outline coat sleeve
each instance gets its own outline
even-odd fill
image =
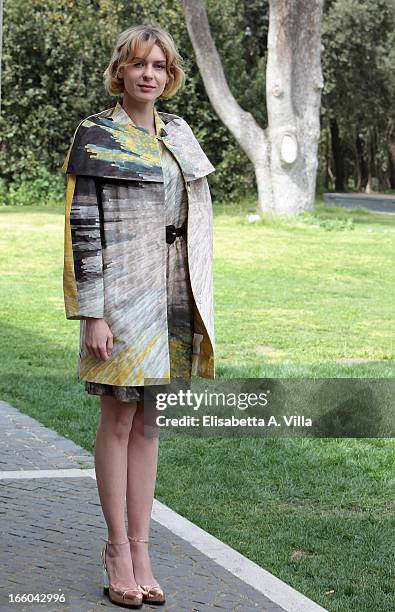
[[[100,208],[96,182],[93,177],[67,174],[66,204],[65,209],[63,287],[66,319],[79,320],[87,317],[98,318],[104,318],[104,295]]]

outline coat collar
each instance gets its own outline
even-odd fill
[[[186,181],[192,181],[211,173],[214,169],[195,137],[187,122],[180,117],[169,113],[159,113],[154,106],[156,135],[151,134],[148,129],[136,125],[118,101],[115,107],[88,117],[80,123],[74,135],[73,141],[62,168],[64,172],[75,175],[86,175],[104,178],[160,182],[164,180],[161,162],[161,152],[157,140],[162,140],[166,147],[172,152],[180,166]]]
[[[137,126],[132,119],[125,110],[122,105],[118,100],[113,110],[112,108],[111,118],[116,122],[122,125],[131,125],[144,131],[148,134],[150,134],[149,130],[140,126]],[[162,136],[166,134],[165,128],[165,124],[160,116],[156,108],[154,106],[154,118],[156,130],[156,137],[160,138]]]

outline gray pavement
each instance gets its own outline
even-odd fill
[[[328,207],[333,206],[339,206],[350,209],[361,208],[377,212],[380,212],[395,215],[395,195],[355,193],[323,193],[323,199],[324,205]]]
[[[60,474],[29,478],[27,470],[68,470],[94,467],[93,457],[90,453],[6,403],[0,401],[0,487],[1,551],[0,610],[90,611],[103,607],[114,607],[103,594],[100,550],[107,533],[95,482],[91,477],[64,477]],[[167,594],[167,603],[161,607],[144,605],[142,609],[170,611],[218,611],[223,610],[273,612],[280,612],[284,609],[206,556],[186,541],[152,519],[150,549],[155,575]],[[63,594],[65,601],[56,603],[38,602],[13,604],[9,598],[19,593],[35,595],[46,594]],[[16,474],[4,474],[13,470]]]

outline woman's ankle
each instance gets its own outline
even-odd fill
[[[138,535],[140,536],[129,534],[128,532],[127,537],[131,543],[141,543],[148,544],[149,540],[149,535]]]
[[[125,531],[121,532],[116,531],[112,532],[108,532],[107,542],[111,545],[116,544],[122,544],[127,542],[128,540],[128,536],[126,532]]]

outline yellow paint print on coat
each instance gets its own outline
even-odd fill
[[[113,150],[106,147],[101,147],[93,144],[85,145],[86,150],[91,154],[95,156],[95,159],[106,161],[113,161],[117,163],[124,161],[130,161],[130,157],[131,151],[138,158],[150,164],[160,166],[160,154],[155,136],[142,131],[133,124],[122,126],[121,130],[117,130],[113,127],[108,127],[100,124],[100,128],[110,133],[113,138],[119,143],[125,152]],[[97,125],[87,120],[83,124],[84,127],[89,127]]]
[[[74,268],[74,262],[72,244],[70,220],[70,216],[76,181],[76,175],[68,175],[67,182],[65,216],[64,235],[64,260],[63,281],[65,308],[68,317],[78,316],[78,296]]]
[[[144,385],[145,378],[159,378],[156,376],[148,376],[143,367],[144,362],[150,354],[154,346],[163,335],[161,332],[157,337],[152,340],[146,347],[144,351],[136,354],[134,347],[128,347],[119,353],[114,353],[107,361],[98,363],[98,360],[90,354],[85,357],[80,359],[80,378],[92,382],[102,383],[123,386],[128,385],[130,376],[132,377],[135,385]],[[164,384],[170,380],[170,372],[168,368],[161,375]]]

